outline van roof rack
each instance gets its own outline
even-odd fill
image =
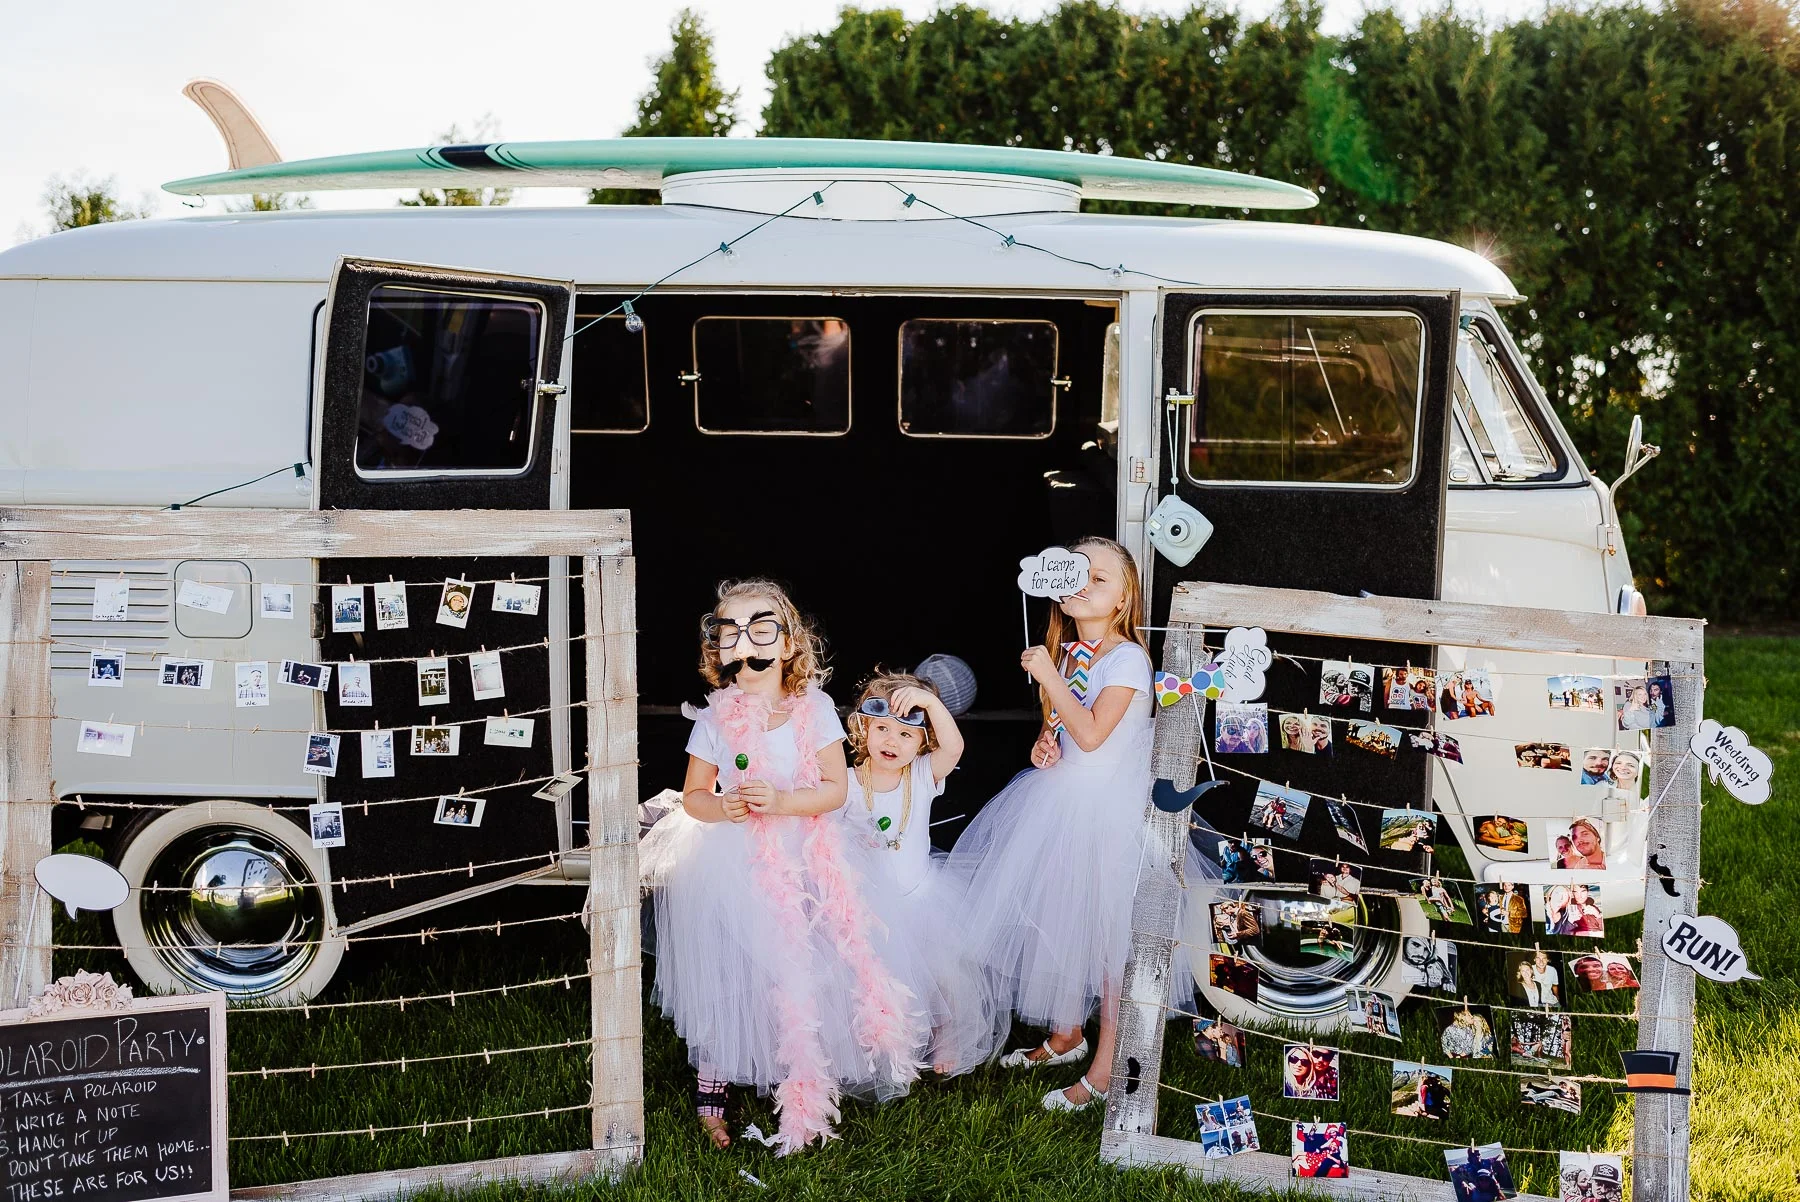
[[[292,161],[277,161],[168,182],[163,189],[180,195],[225,195],[272,192],[404,188],[558,187],[659,189],[673,177],[723,171],[841,170],[865,176],[873,171],[955,173],[1047,181],[1077,189],[1081,198],[1220,206],[1249,209],[1306,209],[1318,204],[1313,192],[1292,184],[1234,172],[1156,160],[1030,148],[854,139],[633,137],[589,140],[485,143],[390,150]]]

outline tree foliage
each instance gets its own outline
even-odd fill
[[[513,190],[503,187],[420,189],[414,198],[402,198],[397,203],[404,207],[475,206],[499,206],[509,204]],[[433,146],[454,146],[486,143],[498,140],[499,134],[498,122],[492,114],[486,114],[475,123],[470,133],[466,134],[454,123],[432,141]]]
[[[152,215],[148,201],[140,207],[134,207],[118,198],[116,178],[109,177],[97,179],[78,171],[68,176],[53,175],[47,183],[42,199],[52,233],[116,221],[138,219]]]
[[[255,193],[225,203],[226,212],[239,213],[305,210],[313,208],[312,198],[305,194],[277,192],[273,193]]]
[[[711,34],[698,14],[685,8],[677,16],[671,26],[672,44],[668,54],[652,63],[653,83],[639,98],[635,122],[621,132],[623,136],[724,137],[736,126],[738,91],[725,89],[718,77]],[[638,189],[596,189],[590,191],[590,203],[655,203],[655,196]]]
[[[1324,36],[1317,3],[1287,0],[1267,19],[1249,20],[1215,2],[1167,16],[1138,16],[1092,0],[1072,0],[1039,19],[1015,19],[960,5],[912,22],[896,11],[845,9],[833,29],[787,42],[771,58],[765,134],[990,143],[1145,156],[1256,173],[1316,189],[1322,204],[1307,213],[1256,216],[1407,233],[1467,245],[1498,261],[1527,299],[1506,316],[1565,425],[1598,475],[1616,471],[1633,414],[1665,454],[1629,485],[1622,506],[1639,583],[1659,608],[1727,619],[1800,613],[1800,408],[1794,402],[1800,359],[1800,51],[1793,12],[1777,0],[1693,0],[1560,8],[1492,30],[1447,8],[1408,22],[1390,9],[1371,9],[1347,37]]]

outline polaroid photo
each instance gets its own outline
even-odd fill
[[[1248,960],[1228,955],[1215,953],[1208,956],[1208,982],[1212,987],[1239,997],[1253,1004],[1257,1001],[1259,972],[1255,964]]]
[[[126,653],[122,651],[91,650],[87,684],[96,687],[123,687],[125,670]]]
[[[369,707],[373,706],[372,693],[371,668],[367,663],[347,662],[337,665],[337,698],[339,706],[354,707]]]
[[[1468,670],[1449,675],[1439,698],[1439,708],[1444,718],[1453,720],[1495,715],[1493,683],[1486,670]]]
[[[1675,723],[1672,681],[1669,676],[1656,676],[1619,681],[1614,684],[1614,698],[1617,709],[1618,730],[1627,731],[1672,727]]]
[[[213,664],[210,660],[165,659],[159,662],[158,685],[164,687],[203,690],[210,690]]]
[[[1604,870],[1606,866],[1604,837],[1600,822],[1590,817],[1577,817],[1571,821],[1567,834],[1557,836],[1554,841],[1554,861],[1557,868],[1574,871]]]
[[[1287,1099],[1338,1102],[1340,1087],[1339,1080],[1340,1058],[1338,1049],[1290,1042],[1283,1047],[1283,1097]]]
[[[1520,1103],[1527,1106],[1544,1106],[1574,1114],[1581,1113],[1581,1083],[1571,1079],[1546,1075],[1522,1078],[1519,1083]]]
[[[335,633],[362,633],[365,629],[365,605],[364,586],[349,584],[331,586],[331,630]]]
[[[309,805],[308,812],[312,846],[316,848],[336,848],[345,846],[345,839],[342,802],[325,802]]]
[[[1487,815],[1474,818],[1476,842],[1482,846],[1510,852],[1527,853],[1530,847],[1528,826],[1524,819],[1502,815]]]
[[[461,728],[457,725],[443,726],[416,726],[412,728],[411,754],[415,756],[458,756]]]
[[[97,579],[93,581],[93,591],[90,613],[91,620],[98,622],[120,622],[128,620],[130,584],[124,576],[113,579]]]
[[[481,825],[485,804],[485,798],[461,796],[445,796],[439,798],[433,820],[434,824],[468,827],[477,827]]]
[[[1360,894],[1363,871],[1361,866],[1327,858],[1314,857],[1309,862],[1309,890],[1315,896],[1330,901],[1351,901]]]
[[[468,661],[474,699],[481,700],[504,697],[505,689],[501,661],[501,651],[482,651],[469,654]]]
[[[1260,904],[1254,901],[1233,899],[1211,903],[1209,908],[1214,942],[1235,948],[1250,945],[1260,945],[1263,937],[1262,910]]]
[[[1437,687],[1435,671],[1429,668],[1387,667],[1382,669],[1384,707],[1389,710],[1431,712],[1435,707]]]
[[[1321,666],[1320,704],[1336,708],[1354,709],[1367,714],[1372,710],[1374,672],[1370,666],[1349,661],[1325,660]]]
[[[1508,996],[1528,1007],[1540,1009],[1553,1009],[1561,1005],[1561,985],[1560,974],[1552,962],[1550,953],[1540,948],[1505,952],[1504,971]]]
[[[1498,1142],[1477,1146],[1445,1149],[1443,1154],[1457,1202],[1501,1202],[1518,1196],[1506,1159],[1503,1146]]]
[[[266,707],[270,705],[270,679],[269,666],[266,661],[239,662],[235,666],[235,708]]]
[[[422,658],[416,661],[418,705],[422,707],[448,705],[450,698],[448,657]]]
[[[1391,1113],[1404,1117],[1425,1118],[1442,1121],[1449,1117],[1453,1072],[1451,1068],[1396,1060],[1392,1064]]]
[[[1464,1060],[1490,1060],[1496,1057],[1496,1040],[1490,1009],[1485,1006],[1470,1006],[1466,1002],[1461,1005],[1437,1007],[1435,1015],[1439,1034],[1439,1047],[1446,1058]]]
[[[1624,1177],[1621,1157],[1617,1155],[1561,1151],[1559,1155],[1559,1202],[1624,1202]]]
[[[331,671],[331,665],[287,660],[282,660],[278,678],[280,682],[321,692],[328,688]]]
[[[1439,877],[1433,876],[1426,878],[1415,878],[1410,883],[1412,895],[1418,902],[1428,921],[1439,921],[1473,925],[1473,920],[1467,904],[1460,893],[1460,887],[1453,883],[1446,883]]]
[[[1572,1066],[1572,1020],[1570,1014],[1547,1011],[1539,1013],[1515,1010],[1509,1014],[1509,1049],[1511,1063],[1516,1066],[1551,1067],[1568,1068]]]
[[[1407,732],[1409,742],[1413,748],[1452,762],[1463,763],[1463,758],[1459,741],[1452,736],[1434,731],[1412,731]]]
[[[361,774],[364,779],[395,777],[395,761],[394,731],[390,730],[371,730],[360,732],[361,758]]]
[[[263,619],[292,620],[294,616],[294,587],[290,585],[274,584],[260,584],[259,589],[259,614]]]
[[[129,724],[118,724],[90,721],[82,721],[79,726],[77,751],[81,753],[126,757],[131,756],[136,728]]]
[[[466,628],[472,604],[474,585],[465,581],[447,579],[444,583],[436,619],[436,623],[461,629]]]
[[[533,797],[553,801],[561,800],[575,789],[581,783],[582,775],[572,772],[567,772],[555,776],[532,794]]]
[[[407,606],[406,583],[390,581],[373,583],[372,589],[376,628],[379,632],[407,628],[409,619]]]
[[[1570,959],[1569,968],[1572,980],[1589,992],[1608,991],[1618,989],[1638,989],[1640,985],[1629,956],[1621,953],[1584,953]]]
[[[1194,1026],[1196,1054],[1203,1059],[1218,1062],[1240,1070],[1245,1064],[1246,1036],[1242,1030],[1221,1019],[1195,1019]]]
[[[1645,773],[1642,753],[1628,750],[1618,750],[1613,752],[1608,769],[1608,775],[1611,787],[1621,795],[1634,800],[1642,796]]]
[[[1346,741],[1349,745],[1391,759],[1396,758],[1404,737],[1403,732],[1397,728],[1370,721],[1350,721],[1347,726]]]
[[[1303,791],[1279,786],[1262,780],[1258,784],[1248,820],[1250,824],[1266,829],[1284,838],[1298,839],[1310,806],[1311,795]]]
[[[1488,883],[1478,886],[1479,925],[1482,930],[1498,934],[1523,934],[1529,917],[1529,905],[1522,891],[1512,883],[1503,880],[1497,884]]]
[[[1524,768],[1535,768],[1566,771],[1572,771],[1573,766],[1571,749],[1567,744],[1552,742],[1528,742],[1514,745],[1517,766]]]
[[[1236,839],[1223,837],[1207,831],[1196,831],[1195,837],[1196,846],[1221,868],[1221,882],[1227,884],[1244,884],[1275,879],[1272,850],[1266,840]]]
[[[1402,982],[1422,989],[1433,990],[1453,995],[1457,993],[1457,950],[1455,942],[1430,938],[1402,937]]]
[[[538,615],[542,588],[535,584],[522,584],[515,582],[502,582],[494,585],[491,609],[496,612],[524,615]]]
[[[1391,994],[1353,987],[1346,990],[1348,1006],[1347,1017],[1350,1028],[1383,1038],[1398,1041],[1402,1039],[1398,1000]]]
[[[1428,851],[1434,847],[1438,817],[1435,813],[1407,808],[1391,808],[1382,810],[1379,844],[1383,850],[1402,852]]]
[[[340,735],[314,733],[308,735],[303,767],[304,773],[329,777],[335,776],[338,762]]]
[[[193,580],[182,580],[178,586],[176,603],[181,606],[219,614],[228,614],[235,590],[229,587],[207,584]]]
[[[1196,1104],[1195,1108],[1204,1158],[1220,1159],[1246,1152],[1261,1151],[1249,1096],[1241,1096],[1220,1102]]]
[[[1606,707],[1605,687],[1600,677],[1594,676],[1564,674],[1546,677],[1549,706],[1553,709],[1565,709],[1598,712],[1604,712]]]
[[[1589,883],[1541,885],[1545,935],[1559,936],[1600,937],[1604,935],[1604,917],[1600,900],[1601,886]]]
[[[1291,1124],[1290,1157],[1290,1175],[1297,1179],[1340,1179],[1349,1177],[1350,1155],[1348,1144],[1349,1129],[1345,1123],[1295,1121]]]
[[[1237,703],[1217,702],[1215,708],[1215,735],[1214,752],[1220,754],[1265,754],[1268,750],[1268,708],[1266,703]]]
[[[1345,799],[1322,798],[1325,804],[1333,826],[1338,836],[1365,854],[1368,850],[1368,845],[1361,832],[1354,806]]]
[[[528,748],[532,745],[535,720],[530,718],[488,717],[485,722],[483,745],[519,748]]]

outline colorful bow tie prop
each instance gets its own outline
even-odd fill
[[[1224,695],[1226,684],[1224,668],[1219,663],[1211,663],[1203,666],[1185,679],[1173,673],[1164,672],[1154,682],[1154,690],[1159,706],[1164,708],[1176,704],[1184,697],[1193,694],[1207,700],[1218,700]]]

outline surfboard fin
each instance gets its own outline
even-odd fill
[[[181,91],[203,109],[218,131],[226,146],[230,170],[268,165],[281,162],[282,158],[272,141],[240,98],[225,84],[211,78],[196,78],[185,85]]]

